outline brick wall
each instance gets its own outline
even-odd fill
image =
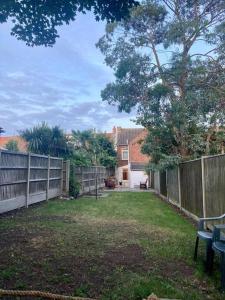
[[[5,147],[8,142],[14,140],[12,141],[17,141],[18,145],[19,151],[23,152],[27,152],[27,143],[24,139],[19,136],[1,136],[0,139],[0,147],[5,148]]]
[[[145,130],[143,130],[140,134],[131,141],[130,140],[129,147],[129,161],[132,162],[148,163],[149,162],[149,158],[148,156],[141,153],[141,146],[140,141],[143,141],[145,138],[147,134],[147,131]]]
[[[118,167],[119,167],[123,166],[128,165],[128,160],[122,160],[122,150],[126,150],[129,148],[126,146],[118,146],[117,151]]]

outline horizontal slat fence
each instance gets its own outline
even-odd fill
[[[106,179],[106,168],[102,166],[93,166],[89,167],[83,166],[84,167],[71,166],[74,175],[75,181],[79,183],[80,189],[80,195],[84,194],[91,193],[96,190],[96,186],[97,184],[97,189],[103,188],[105,186],[104,179]]]
[[[225,213],[225,154],[220,155],[207,156],[194,160],[181,163],[175,168],[166,170],[166,181],[167,199],[178,206],[184,211],[196,219],[200,217],[209,217],[221,215]],[[165,197],[165,180],[162,172],[156,171],[154,175],[155,182],[154,187],[155,191]]]
[[[6,212],[12,210],[22,207],[27,207],[31,204],[56,197],[62,194],[62,190],[67,190],[67,186],[63,187],[63,159],[60,158],[27,153],[14,152],[2,150],[0,153],[0,213]]]

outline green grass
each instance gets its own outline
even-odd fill
[[[225,299],[218,291],[219,283],[219,272],[210,278],[203,271],[204,244],[200,246],[199,261],[195,264],[192,259],[195,239],[196,229],[191,221],[181,215],[169,205],[150,193],[120,192],[111,192],[108,197],[97,199],[88,197],[70,201],[55,200],[0,218],[0,286],[4,288],[21,288],[46,290],[64,294],[82,296],[97,297],[103,300],[109,299],[122,300],[137,300],[146,297],[153,292],[161,297],[185,299]]]

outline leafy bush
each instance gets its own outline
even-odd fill
[[[9,142],[5,145],[6,149],[9,149],[7,150],[18,152],[19,151],[18,142],[15,140],[12,140],[8,141]]]
[[[73,168],[71,168],[70,176],[69,185],[69,195],[72,197],[77,198],[79,194],[80,189],[80,185],[78,181],[76,179],[74,175]]]

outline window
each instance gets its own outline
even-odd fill
[[[128,180],[128,169],[123,169],[123,180]]]
[[[122,150],[122,160],[128,160],[128,150]]]

